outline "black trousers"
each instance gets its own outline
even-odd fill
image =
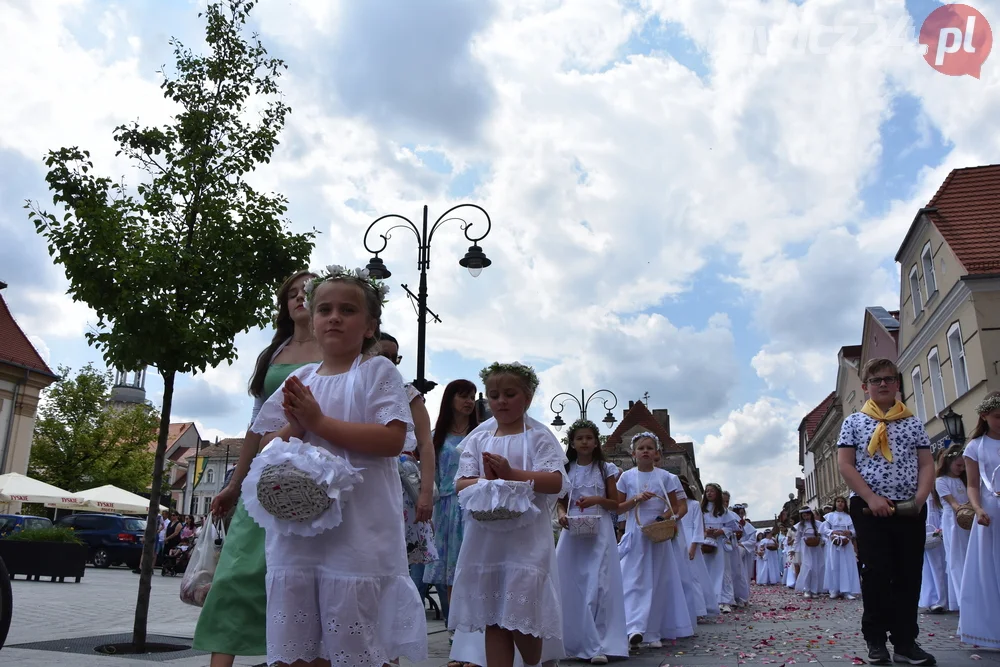
[[[867,504],[856,495],[850,499],[850,512],[857,534],[858,554],[861,565],[861,584],[863,599],[862,633],[866,640],[884,643],[888,632],[894,647],[907,646],[916,640],[919,630],[917,621],[923,562],[925,537],[926,505],[917,517],[901,517],[893,516],[882,518],[864,514]]]

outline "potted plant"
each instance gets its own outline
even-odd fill
[[[60,526],[53,526],[20,531],[0,540],[0,554],[12,578],[22,573],[29,579],[39,580],[42,576],[49,577],[54,581],[62,582],[68,577],[74,577],[77,584],[84,575],[88,551],[87,547],[74,533],[72,529]]]

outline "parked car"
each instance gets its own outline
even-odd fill
[[[112,565],[123,564],[133,569],[138,568],[141,558],[146,520],[114,514],[81,513],[59,518],[55,525],[71,527],[79,537],[89,548],[89,560],[95,567],[106,568]]]
[[[49,518],[31,516],[4,514],[0,514],[0,538],[28,529],[43,528],[53,526],[52,522]]]

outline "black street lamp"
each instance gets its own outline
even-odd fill
[[[587,407],[594,398],[603,393],[609,395],[610,399],[600,398],[607,413],[602,421],[609,429],[617,421],[611,411],[617,406],[617,397],[609,389],[599,389],[588,397],[582,389],[579,400],[575,395],[563,392],[554,396],[550,404],[550,408],[555,414],[555,418],[550,424],[559,432],[565,424],[560,414],[565,408],[565,404],[569,399],[576,403],[580,410],[580,419],[587,419]],[[555,407],[556,400],[563,396],[567,396],[559,404],[559,409]]]
[[[966,439],[964,428],[963,417],[959,414],[955,413],[950,406],[947,411],[940,416],[944,424],[947,435],[952,442],[959,444],[964,444]]]
[[[447,210],[428,228],[428,206],[423,207],[422,228],[404,216],[395,214],[381,216],[370,224],[364,235],[364,246],[373,256],[366,267],[372,277],[383,280],[390,277],[391,273],[378,255],[385,250],[392,230],[399,228],[411,230],[418,241],[418,267],[420,274],[417,298],[418,320],[417,362],[417,377],[412,385],[419,391],[425,394],[432,390],[437,384],[424,378],[425,367],[426,321],[428,312],[427,303],[427,284],[426,273],[430,265],[430,245],[435,232],[440,225],[451,220],[460,220],[464,235],[473,244],[459,263],[463,267],[467,268],[472,276],[476,277],[492,263],[478,244],[491,231],[491,220],[486,210],[475,204],[460,204]],[[473,224],[458,216],[448,216],[460,208],[476,209],[485,218],[486,230],[481,236],[470,236],[469,231]],[[368,237],[375,225],[386,219],[398,219],[407,224],[396,224],[377,236],[383,242],[377,249],[370,247]],[[403,284],[404,290],[413,298],[412,292]],[[431,314],[440,322],[436,314]]]

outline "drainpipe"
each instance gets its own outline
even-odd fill
[[[20,388],[27,384],[29,377],[29,371],[26,367],[24,370],[24,377],[15,384],[10,416],[5,434],[2,458],[0,458],[0,475],[6,471],[8,456],[10,448],[13,426],[16,416],[16,409],[19,391]]]

